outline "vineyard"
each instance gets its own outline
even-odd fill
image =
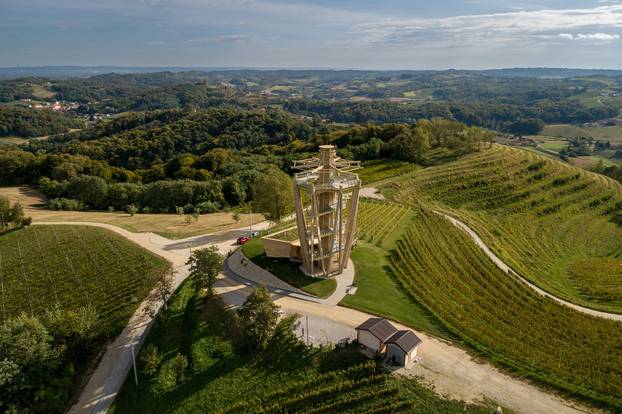
[[[139,372],[139,385],[135,386],[133,378],[128,377],[110,413],[218,413],[225,414],[264,413],[303,413],[307,414],[358,413],[378,414],[385,413],[469,413],[488,414],[494,409],[489,405],[470,405],[457,401],[443,399],[415,379],[399,379],[365,357],[353,345],[342,349],[309,348],[292,334],[293,319],[289,316],[280,322],[266,350],[256,355],[239,348],[237,341],[240,336],[234,315],[217,299],[207,300],[196,291],[191,280],[187,280],[173,297],[166,318],[166,327],[156,325],[147,338],[147,345],[156,346],[164,357],[157,374],[152,377]],[[178,352],[188,356],[187,379],[181,383],[170,382],[170,364]]]
[[[149,253],[141,248],[105,230],[84,226],[34,226],[0,236],[0,310],[3,320],[23,312],[39,315],[56,306],[64,309],[90,305],[95,308],[103,323],[109,324],[109,328],[116,329],[122,327],[138,305],[153,286],[158,275],[169,267],[166,261]]]
[[[360,201],[357,217],[357,237],[381,247],[388,248],[394,243],[397,237],[407,225],[413,214],[411,209],[402,205],[388,202],[374,201],[364,199]]]
[[[490,359],[526,377],[546,383],[570,394],[616,410],[622,410],[622,324],[582,314],[539,295],[527,288],[518,280],[500,271],[467,236],[442,217],[431,212],[421,211],[391,256],[391,262],[394,272],[405,288],[431,311],[451,331]]]
[[[612,180],[526,151],[495,145],[492,149],[469,155],[453,163],[421,170],[414,176],[395,180],[399,190],[394,199],[409,204],[431,204],[459,218],[475,230],[490,248],[519,273],[556,295],[579,304],[608,311],[622,312],[622,227],[615,217],[622,209],[622,186]]]
[[[419,167],[415,164],[403,161],[380,159],[382,160],[374,160],[363,163],[363,168],[358,173],[363,185],[367,185],[372,183],[376,183],[384,180],[402,175],[415,171]]]

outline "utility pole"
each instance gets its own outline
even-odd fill
[[[306,341],[308,346],[310,345],[309,342],[309,326],[308,315],[306,315]]]
[[[250,232],[249,236],[253,237],[252,236],[252,206],[250,209]]]
[[[135,381],[135,385],[138,386],[138,381],[136,365],[135,354],[134,348],[134,344],[132,342],[131,348],[132,358],[134,374]]]

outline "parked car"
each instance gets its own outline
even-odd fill
[[[251,237],[249,236],[242,236],[237,239],[237,243],[240,245],[242,245],[246,243],[251,240]]]
[[[258,231],[253,231],[250,233],[250,237],[258,237],[260,234],[260,232]]]

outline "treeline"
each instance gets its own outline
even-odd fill
[[[31,137],[41,136],[62,133],[67,131],[72,128],[81,128],[83,125],[83,121],[65,116],[48,110],[23,109],[14,107],[0,106],[0,136],[8,136]]]
[[[225,202],[220,181],[165,180],[147,184],[137,183],[108,183],[100,177],[81,175],[64,181],[57,181],[45,177],[40,180],[39,185],[41,191],[50,199],[48,207],[58,210],[79,210],[92,209],[96,210],[125,211],[132,214],[139,211],[145,213],[172,213],[179,212],[181,208],[185,214],[204,214],[219,211]]]
[[[37,184],[50,199],[50,206],[59,209],[97,209],[134,210],[157,213],[164,212],[208,213],[227,207],[239,206],[255,200],[254,184],[267,169],[275,167],[289,173],[292,160],[306,157],[315,152],[319,144],[334,143],[343,157],[362,160],[390,158],[419,163],[466,153],[477,150],[481,142],[490,140],[492,135],[477,127],[469,127],[460,122],[435,118],[430,121],[423,119],[413,124],[398,124],[337,126],[302,120],[280,110],[256,110],[213,109],[206,111],[161,111],[130,114],[111,121],[99,123],[88,129],[29,143],[21,149],[0,149],[0,185]]]
[[[526,105],[479,102],[437,102],[421,104],[417,103],[396,103],[383,101],[354,103],[303,99],[284,102],[284,108],[290,112],[310,116],[318,116],[342,123],[411,123],[418,119],[438,117],[451,119],[471,125],[485,127],[504,132],[511,132],[511,125],[517,121],[530,119],[550,123],[585,123],[616,116],[620,110],[607,106],[589,107],[573,100],[551,101],[547,100]]]

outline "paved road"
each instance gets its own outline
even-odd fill
[[[418,332],[424,342],[419,351],[423,361],[410,370],[404,370],[399,373],[421,375],[441,393],[469,401],[474,401],[489,398],[520,413],[580,413],[589,411],[545,392],[532,385],[502,373],[490,364],[474,360],[463,350],[448,343]],[[70,413],[104,413],[113,401],[131,367],[131,354],[132,344],[138,349],[148,332],[152,321],[144,316],[139,309],[131,319],[123,333],[108,347],[100,363],[81,395],[77,404],[71,408]],[[333,341],[353,336],[355,327],[372,315],[343,307],[314,302],[294,297],[287,292],[273,292],[273,299],[284,311],[301,315],[306,323],[306,315],[310,319],[309,334],[315,343],[325,340]],[[237,231],[232,231],[210,236],[200,236],[181,240],[171,241],[157,235],[146,233],[136,234],[110,225],[98,223],[63,223],[79,225],[91,225],[109,229],[170,260],[178,271],[176,283],[181,283],[188,273],[183,265],[190,253],[190,249],[216,242],[223,253],[232,248]],[[226,270],[216,283],[216,290],[226,303],[233,307],[241,305],[252,289],[251,285]]]

